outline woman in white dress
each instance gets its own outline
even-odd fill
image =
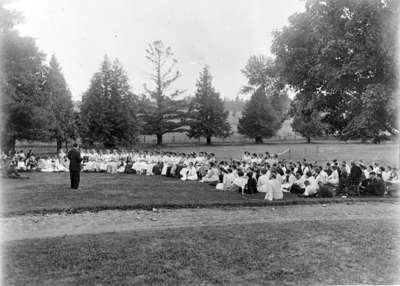
[[[266,194],[264,199],[270,201],[274,200],[278,200],[283,199],[283,194],[281,189],[281,185],[280,181],[276,178],[276,174],[272,172],[270,181],[265,185],[262,187],[267,189],[265,191]]]
[[[181,180],[185,181],[187,180],[194,181],[198,180],[198,177],[196,169],[194,166],[193,162],[189,162],[189,166],[182,169],[180,173],[182,177],[181,176]]]
[[[217,184],[219,181],[219,170],[218,170],[213,162],[210,162],[209,164],[209,168],[207,174],[202,178],[200,182],[207,183],[213,183]]]

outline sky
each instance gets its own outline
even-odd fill
[[[256,54],[270,55],[270,47],[272,43],[272,32],[288,24],[288,17],[294,13],[304,11],[304,0],[237,0],[233,1],[223,0],[203,0],[199,1],[187,0],[74,0],[15,0],[5,6],[21,12],[26,20],[16,27],[22,35],[35,38],[39,49],[47,55],[47,61],[54,53],[61,66],[74,100],[80,100],[83,93],[88,89],[91,77],[98,71],[106,53],[111,59],[118,58],[128,75],[132,91],[137,94],[143,93],[143,84],[150,82],[151,67],[145,57],[145,50],[149,43],[158,40],[171,47],[178,62],[177,67],[182,74],[173,87],[186,90],[186,95],[194,95],[195,85],[203,66],[208,65],[212,74],[214,87],[225,98],[235,98],[239,93],[240,87],[246,83],[246,79],[241,72],[250,56]]]

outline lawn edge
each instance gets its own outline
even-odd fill
[[[396,203],[400,201],[395,197],[350,197],[346,198],[307,198],[295,200],[259,201],[246,201],[238,202],[216,203],[187,203],[181,204],[177,203],[173,204],[163,203],[148,204],[120,205],[80,206],[76,207],[41,209],[37,209],[22,211],[1,212],[0,217],[8,217],[30,215],[64,214],[76,214],[86,212],[90,212],[95,213],[110,210],[124,211],[135,210],[146,210],[150,211],[154,209],[195,209],[200,208],[204,209],[223,208],[250,207],[270,207],[279,206],[302,205],[329,204],[337,204],[341,203],[348,204],[352,204],[362,202],[375,202]]]

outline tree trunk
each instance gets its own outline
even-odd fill
[[[5,154],[8,155],[9,155],[11,151],[13,155],[15,152],[16,139],[14,137],[10,136],[3,139],[3,144],[2,149]]]
[[[260,136],[256,136],[255,139],[255,143],[258,144],[262,144],[263,142],[263,138]]]
[[[207,137],[206,139],[206,143],[207,145],[211,145],[211,137]]]
[[[68,140],[65,140],[65,150],[66,148],[65,152],[68,153]]]
[[[57,147],[55,148],[57,148],[56,152],[58,152],[56,154],[58,155],[62,147],[62,140],[61,139],[57,139]]]
[[[161,134],[157,134],[157,145],[162,145],[163,143],[163,135]]]
[[[311,137],[307,137],[307,143],[311,143]]]

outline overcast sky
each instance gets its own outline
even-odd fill
[[[25,18],[24,24],[17,26],[21,34],[34,37],[38,46],[49,57],[54,53],[61,65],[74,100],[81,99],[82,94],[88,87],[92,75],[97,71],[105,54],[113,59],[118,58],[127,72],[133,92],[140,94],[143,90],[143,83],[148,82],[151,69],[145,58],[145,49],[150,42],[160,40],[171,47],[178,62],[177,66],[183,75],[176,83],[177,88],[186,89],[188,95],[194,93],[196,81],[203,66],[208,64],[214,77],[213,84],[223,97],[234,98],[246,80],[240,72],[249,57],[254,54],[269,54],[272,41],[272,32],[287,24],[289,15],[304,10],[304,0],[237,0],[233,1],[223,0],[203,0],[199,1],[177,0],[146,0],[140,1],[122,0],[16,0],[7,6],[22,12]]]

